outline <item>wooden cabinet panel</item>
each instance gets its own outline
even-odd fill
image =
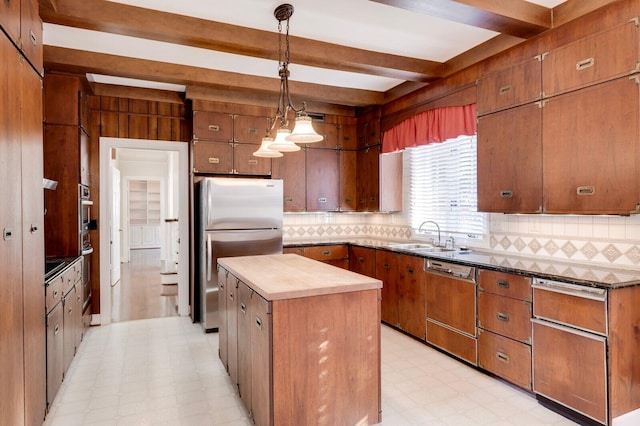
[[[426,275],[423,267],[424,263],[424,259],[420,257],[405,255],[399,255],[398,258],[399,265],[398,270],[400,283],[398,312],[399,310],[399,324],[401,329],[414,336],[424,340],[426,331],[426,302],[425,298],[426,288]]]
[[[336,124],[316,121],[313,121],[313,126],[317,133],[324,137],[323,141],[307,144],[306,143],[307,148],[313,149],[318,148],[333,149],[337,149],[340,144],[338,137],[338,127]]]
[[[534,316],[574,326],[586,330],[598,333],[603,335],[607,335],[607,305],[605,299],[601,299],[589,298],[578,295],[573,295],[563,290],[555,291],[551,291],[544,289],[534,288],[533,292],[534,304]]]
[[[542,63],[543,89],[546,96],[554,96],[569,91],[578,89],[597,83],[628,75],[638,70],[637,65],[640,58],[637,20],[631,20],[624,24],[589,36],[554,50],[545,55]]]
[[[531,346],[501,336],[484,330],[478,330],[478,366],[525,389],[530,391],[532,388],[532,365]]]
[[[362,119],[358,119],[357,129],[358,149],[360,149],[381,144],[381,140],[380,119],[376,117],[363,117]]]
[[[381,150],[381,145],[375,146],[358,151],[357,158],[358,167],[357,174],[357,211],[378,211],[379,207],[379,157]]]
[[[478,297],[478,326],[510,338],[529,344],[531,343],[531,326],[532,308],[531,303],[502,296],[479,292]]]
[[[233,142],[233,117],[231,114],[210,112],[206,111],[193,111],[193,139],[226,142]]]
[[[640,118],[638,81],[624,77],[620,79],[566,94],[547,100],[543,112],[543,143],[544,209],[545,213],[623,214],[636,211],[640,196],[640,173],[638,157],[640,152]]]
[[[265,135],[269,126],[269,122],[267,117],[236,115],[234,119],[234,142],[255,144],[260,145],[262,139]]]
[[[81,115],[85,110],[82,103],[86,101],[86,97],[79,78],[72,76],[56,74],[47,74],[44,79],[44,119],[47,124],[53,124],[75,126],[81,126],[85,118]]]
[[[76,304],[75,302],[76,298],[76,289],[74,285],[63,297],[64,318],[63,321],[63,370],[66,374],[75,354],[75,350]]]
[[[46,366],[46,386],[47,404],[50,408],[63,380],[64,371],[63,356],[63,350],[64,346],[63,335],[64,307],[61,301],[46,315]]]
[[[272,376],[273,364],[273,319],[271,313],[271,304],[256,293],[251,299],[251,342],[252,348],[251,357],[252,393],[251,400],[252,404],[251,409],[254,425],[273,425],[273,401],[274,397]]]
[[[305,172],[306,168],[305,161],[305,150],[288,153],[280,158],[272,159],[272,166],[273,169],[272,178],[283,180],[283,200],[285,212],[300,212],[305,210],[306,206],[306,193]]]
[[[306,205],[307,211],[337,211],[339,206],[339,157],[338,150],[306,149]]]
[[[14,43],[18,46],[21,33],[20,29],[21,27],[21,1],[17,1],[8,1],[0,2],[0,25]]]
[[[400,296],[399,291],[399,287],[397,282],[398,272],[398,254],[389,251],[381,250],[376,252],[376,272],[375,277],[383,282],[383,286],[381,292],[381,320],[395,327],[399,326],[399,309],[398,304]]]
[[[238,298],[239,280],[230,274],[228,275],[226,291],[227,295],[226,308],[226,322],[227,332],[228,370],[231,380],[234,385],[238,385],[238,313],[239,309],[238,302]]]
[[[224,174],[232,174],[233,170],[233,147],[232,143],[224,142],[212,142],[204,140],[193,140],[193,162],[194,172],[199,173]]]
[[[533,387],[535,392],[574,409],[604,424],[607,420],[607,381],[606,338],[549,323],[533,322]]]
[[[252,407],[251,397],[252,393],[251,388],[252,379],[251,374],[251,334],[254,321],[251,314],[251,299],[254,292],[244,283],[240,281],[238,291],[238,301],[239,305],[238,316],[238,329],[237,334],[238,342],[237,346],[238,366],[238,391],[241,398],[246,407]]]
[[[339,207],[340,211],[355,211],[357,208],[357,152],[355,151],[339,150],[340,162],[339,179],[340,177],[339,190],[340,195],[339,200]]]
[[[371,277],[376,277],[376,250],[371,248],[349,245],[349,266],[351,271]]]
[[[338,143],[340,149],[349,150],[358,150],[357,126],[350,124],[342,124],[338,126]]]
[[[377,210],[384,212],[392,212],[401,211],[403,207],[403,153],[399,150],[398,152],[379,154],[379,165],[378,186],[379,190],[378,195],[379,200]]]
[[[477,365],[477,343],[476,339],[464,334],[459,333],[451,329],[434,322],[427,320],[426,329],[426,340],[431,344],[442,349],[455,356],[473,365]]]
[[[535,103],[478,118],[477,143],[477,182],[478,210],[483,212],[532,213],[541,211],[543,200],[542,190],[543,186],[542,143],[542,109]]]
[[[477,115],[480,116],[490,113],[539,100],[542,96],[542,72],[541,57],[536,57],[506,69],[482,78],[478,81],[477,90]]]
[[[224,367],[228,372],[228,337],[227,314],[227,303],[228,297],[227,286],[227,282],[230,281],[229,274],[224,268],[219,268],[218,273],[218,299],[219,321],[219,330],[218,334],[219,346],[219,357]],[[200,313],[201,319],[205,313]]]
[[[253,152],[257,151],[261,147],[257,144],[236,143],[233,147],[234,173],[242,175],[271,175],[272,171],[272,162],[270,158],[257,157],[253,156]]]
[[[520,300],[531,301],[532,297],[531,278],[525,276],[517,275],[499,271],[480,269],[478,272],[478,286],[479,290],[489,293],[500,295]]]
[[[43,28],[39,13],[39,5],[37,0],[20,0],[21,13],[20,48],[26,57],[36,70],[42,75],[44,75],[43,62]]]
[[[426,310],[427,318],[434,320],[467,334],[471,336],[476,336],[476,287],[474,283],[441,275],[431,273],[427,273],[426,276]]]

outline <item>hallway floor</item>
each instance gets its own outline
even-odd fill
[[[45,426],[107,425],[112,426],[142,425],[199,426],[208,425],[247,426],[251,423],[218,357],[218,333],[205,334],[199,324],[193,324],[188,317],[168,317],[124,322],[90,328],[83,341],[46,419]],[[515,388],[481,373],[386,326],[382,326],[382,412],[384,426],[422,425],[484,425],[499,426],[570,425],[574,423],[539,405],[533,397]]]

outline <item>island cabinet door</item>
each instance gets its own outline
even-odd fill
[[[226,370],[228,371],[228,336],[226,312],[227,302],[227,281],[229,274],[224,268],[220,268],[218,273],[219,285],[218,297],[219,317],[219,357]],[[204,313],[200,314],[204,316]]]
[[[238,292],[239,280],[231,275],[229,275],[229,279],[227,281],[227,306],[226,311],[228,339],[228,371],[233,384],[238,384],[238,310]]]
[[[269,426],[274,424],[273,416],[272,367],[272,325],[271,304],[255,292],[250,300],[251,338],[251,405],[250,409],[255,426]]]
[[[237,349],[238,355],[238,388],[239,394],[246,407],[252,407],[251,398],[251,328],[253,325],[253,321],[251,317],[250,303],[253,292],[245,283],[240,281],[238,291],[238,302],[239,306],[238,313],[238,345]]]
[[[399,275],[400,279],[399,294],[399,323],[401,328],[408,333],[422,340],[425,340],[426,326],[426,274],[423,267],[424,263],[424,259],[420,257],[405,255],[398,256],[399,264]]]

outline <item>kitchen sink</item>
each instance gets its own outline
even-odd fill
[[[429,253],[448,252],[452,252],[459,251],[456,249],[442,247],[430,246],[432,247],[427,247],[411,249],[410,251],[417,253]]]
[[[389,248],[396,249],[409,250],[424,249],[439,248],[432,245],[433,244],[423,243],[399,243],[397,244],[389,244]]]

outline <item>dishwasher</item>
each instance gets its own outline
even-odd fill
[[[477,367],[477,341],[476,316],[477,312],[476,293],[476,271],[474,267],[446,262],[435,259],[426,259],[425,269],[426,273],[426,339],[428,343],[441,349]]]

